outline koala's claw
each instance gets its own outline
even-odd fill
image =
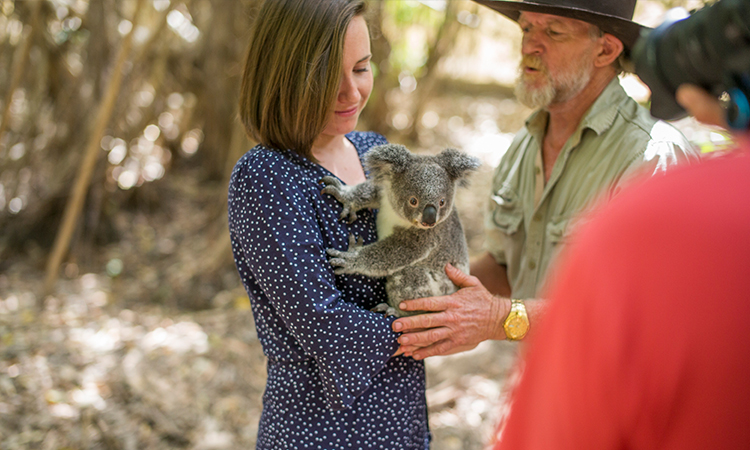
[[[329,261],[330,263],[334,268],[334,274],[340,275],[343,274],[349,273],[347,269],[347,261],[344,259],[338,258],[334,258]]]
[[[348,218],[348,223],[350,224],[354,222],[357,218],[358,217],[355,211],[351,210],[348,206],[344,206],[344,207],[340,216],[340,220],[343,220]]]
[[[344,203],[344,200],[341,194],[341,190],[343,185],[338,179],[332,176],[326,176],[320,180],[325,186],[321,191],[323,194],[327,194],[331,195],[339,201],[339,202]]]
[[[344,185],[343,184],[339,179],[334,176],[333,176],[327,175],[329,176],[325,176],[319,181],[322,183],[326,185],[325,189],[332,187],[336,189],[340,188]],[[334,195],[336,194],[331,194]]]
[[[334,274],[357,273],[353,269],[360,250],[364,246],[364,241],[362,237],[358,237],[354,235],[349,235],[349,246],[347,251],[343,251],[331,248],[326,250],[327,254],[333,258],[328,261],[334,268]]]
[[[321,193],[331,195],[344,206],[340,216],[340,220],[348,219],[348,223],[353,223],[357,218],[356,211],[350,206],[350,202],[346,199],[343,193],[345,187],[341,181],[335,177],[331,176],[326,176],[321,179],[321,182],[326,185],[321,191]]]
[[[350,234],[349,239],[349,247],[348,251],[354,251],[364,245],[364,241],[362,237],[360,236],[358,237],[352,234]]]
[[[385,313],[385,317],[393,316],[399,318],[397,317],[401,317],[399,310],[393,307],[386,303],[380,303],[370,310],[370,311],[381,313]]]

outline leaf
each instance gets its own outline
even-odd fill
[[[248,296],[240,296],[234,299],[234,309],[242,311],[245,311],[251,309],[251,304]]]

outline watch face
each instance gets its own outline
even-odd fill
[[[528,328],[526,322],[522,317],[517,316],[510,319],[506,324],[505,330],[507,335],[511,339],[519,339],[523,337],[526,333]]]

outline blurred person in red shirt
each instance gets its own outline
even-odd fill
[[[750,337],[750,145],[747,132],[737,136],[738,149],[696,166],[686,166],[627,190],[601,210],[579,233],[561,262],[559,276],[550,291],[550,310],[530,342],[519,384],[513,392],[509,412],[500,429],[494,449],[745,449],[750,448]],[[701,122],[725,126],[722,110],[715,98],[693,86],[681,86],[676,100]]]

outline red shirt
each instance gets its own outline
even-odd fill
[[[514,395],[510,413],[496,450],[509,449],[750,449],[750,153],[741,151],[658,177],[625,192],[601,210],[594,220],[582,229],[564,260],[560,261],[556,285],[550,290],[550,311],[529,344],[524,374]]]

